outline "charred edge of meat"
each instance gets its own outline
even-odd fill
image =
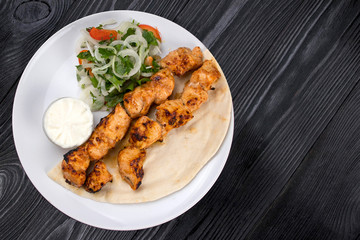
[[[130,166],[133,167],[135,173],[137,178],[142,178],[144,176],[144,172],[142,167],[139,167],[139,163],[141,159],[141,157],[139,157],[135,159],[130,162]]]
[[[156,76],[152,77],[153,82],[154,81],[158,81],[162,79],[163,78],[159,75],[154,75]]]
[[[77,148],[76,148],[72,150],[71,150],[65,154],[63,155],[64,159],[67,164],[69,163],[69,158],[74,155],[72,154],[77,151],[79,148],[78,146]]]
[[[183,58],[182,63],[181,61],[182,65],[187,65],[190,61],[190,59],[188,55],[185,55]]]
[[[186,102],[187,105],[193,106],[197,104],[198,98],[196,97],[192,99],[191,99]]]
[[[107,117],[102,118],[99,124],[100,124],[104,126],[106,129],[107,124],[108,126],[109,121],[109,117],[108,116],[110,116],[109,114]]]
[[[147,136],[140,133],[138,128],[134,128],[134,132],[131,133],[131,136],[132,140],[137,141],[143,141],[143,140],[148,138]]]
[[[174,125],[176,123],[180,124],[180,125],[184,123],[184,120],[187,120],[192,118],[192,117],[188,111],[186,111],[186,115],[181,114],[178,116],[176,112],[170,113],[167,109],[163,110],[165,111],[165,115],[171,118],[169,119],[168,124],[170,125]],[[179,116],[179,121],[178,119]]]
[[[171,116],[171,113],[166,109],[164,109],[166,117],[167,116]]]
[[[99,192],[102,188],[99,189],[95,191],[91,188],[87,188],[86,191],[90,193],[94,193]]]
[[[124,180],[128,183],[133,190],[137,190],[140,186],[142,182],[143,181],[139,181],[135,186],[134,184],[130,179],[129,177],[125,176],[124,175]]]
[[[131,180],[128,176],[123,176],[124,179],[130,186],[132,189],[134,186],[134,185]]]
[[[94,131],[95,131],[97,127],[101,126],[103,123],[105,127],[106,126],[108,121],[109,117],[115,113],[115,111],[116,105],[113,110],[106,116],[100,119],[99,123],[97,124]]]

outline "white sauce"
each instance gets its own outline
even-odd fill
[[[68,98],[61,98],[51,104],[45,113],[44,118],[44,129],[46,134],[51,141],[63,148],[70,148],[81,145],[83,143],[88,139],[92,132],[93,126],[93,116],[91,111],[88,105],[82,101],[78,99]]]

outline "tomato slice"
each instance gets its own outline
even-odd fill
[[[157,38],[161,43],[161,39],[160,34],[157,28],[155,28],[149,25],[144,24],[140,24],[139,26],[140,28],[145,30],[150,31],[154,34],[155,38]]]
[[[90,29],[89,33],[92,38],[96,40],[108,40],[112,38],[115,39],[117,38],[117,33],[115,30],[99,29],[98,29],[94,27]]]

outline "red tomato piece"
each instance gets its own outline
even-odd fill
[[[96,40],[108,40],[112,38],[115,39],[117,38],[117,33],[115,30],[99,29],[98,29],[94,27],[90,29],[89,33],[92,38]]]
[[[154,34],[155,38],[157,38],[161,43],[161,39],[160,34],[158,30],[158,29],[148,25],[142,24],[139,25],[140,28],[145,30],[150,31]]]

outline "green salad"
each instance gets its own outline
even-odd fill
[[[136,87],[150,80],[149,78],[160,69],[158,62],[159,60],[161,38],[158,30],[148,25],[138,24],[134,22],[123,22],[119,26],[112,29],[106,29],[101,24],[97,27],[90,27],[82,31],[83,38],[80,42],[80,47],[78,55],[79,65],[76,66],[77,79],[81,90],[81,98],[90,105],[92,111],[104,110],[108,110],[112,108],[117,104],[123,101],[123,96],[127,91],[131,91]]]

